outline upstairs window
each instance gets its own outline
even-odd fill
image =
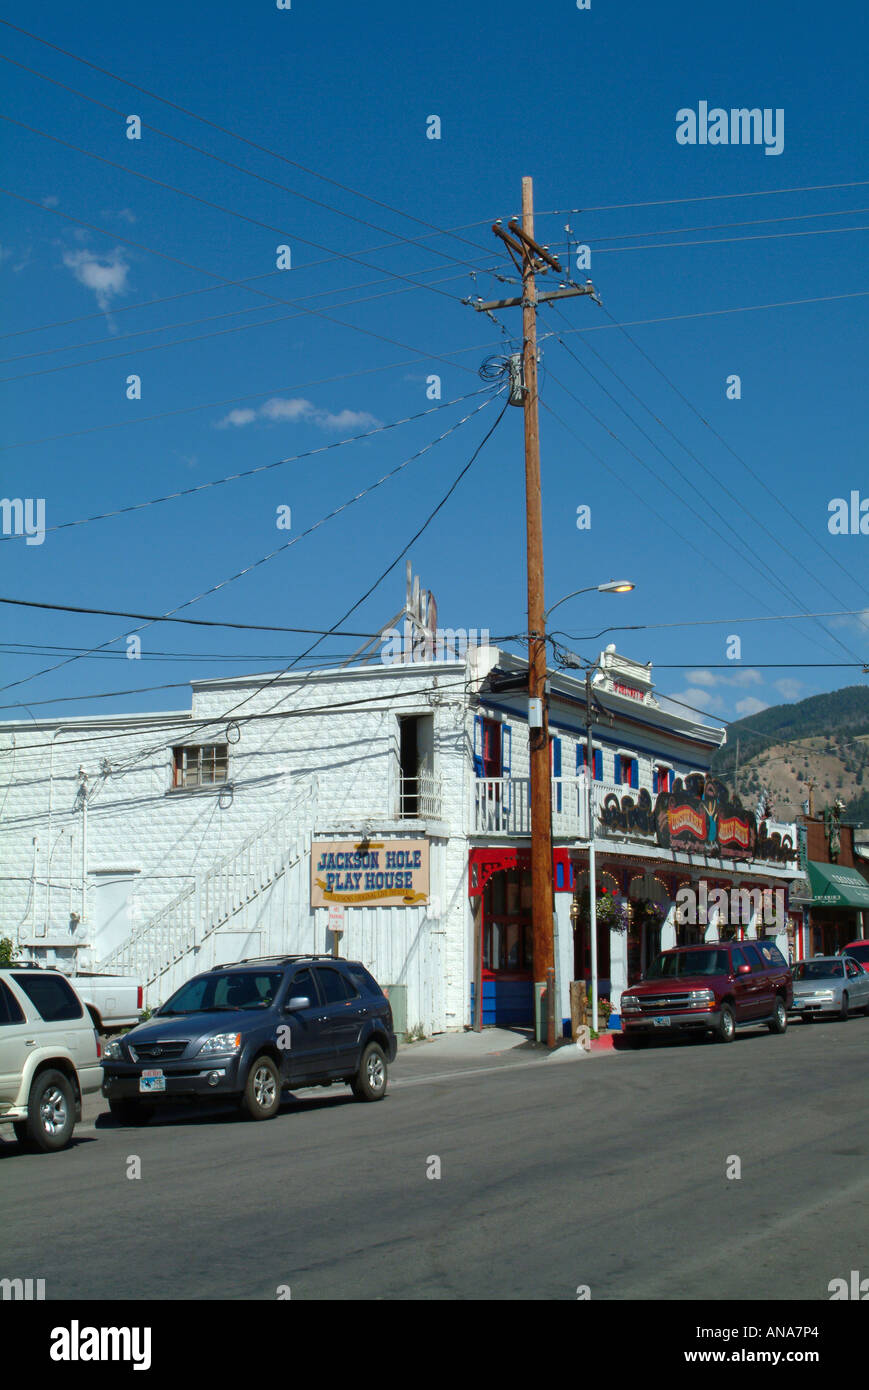
[[[587,763],[587,743],[577,743],[576,750],[576,767],[577,775],[584,773]],[[603,781],[603,754],[601,749],[594,747],[593,752],[594,767],[593,772],[593,780],[598,781]]]
[[[202,786],[226,782],[228,773],[228,744],[215,744],[213,745],[184,745],[173,748],[173,786],[177,788]]]
[[[502,725],[497,721],[477,715],[474,722],[474,761],[476,776],[488,779],[496,779],[504,776],[502,754]],[[505,738],[505,747],[503,751],[509,755],[509,738]]]
[[[673,772],[671,768],[663,765],[657,765],[653,767],[653,794],[657,794],[671,791],[673,782]]]
[[[618,784],[635,788],[639,786],[638,771],[638,760],[630,755],[624,754],[616,754],[616,780]]]

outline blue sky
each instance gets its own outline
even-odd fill
[[[44,499],[47,527],[129,506],[297,454],[430,409],[425,378],[437,371],[445,402],[481,390],[480,362],[519,343],[520,310],[503,310],[497,325],[460,301],[514,292],[484,272],[511,270],[489,224],[519,212],[521,176],[534,175],[538,238],[563,253],[566,224],[591,251],[590,274],[604,307],[581,297],[540,313],[546,600],[623,575],[638,586],[626,597],[587,594],[560,608],[556,626],[588,657],[610,639],[626,654],[656,663],[659,689],[726,719],[866,679],[852,663],[869,656],[867,617],[747,622],[772,615],[869,609],[869,535],[830,535],[830,500],[869,497],[866,457],[869,182],[865,96],[866,8],[856,3],[735,3],[712,11],[680,5],[547,0],[532,13],[513,0],[465,5],[274,3],[70,7],[50,0],[39,6],[5,3],[0,16],[55,46],[1,25],[4,188],[2,242],[3,497]],[[162,614],[245,569],[398,466],[486,399],[479,396],[354,444],[112,519],[0,542],[0,595],[29,600]],[[304,648],[298,636],[159,625],[142,632],[142,660],[93,656],[35,676],[67,655],[130,632],[134,622],[2,606],[0,718],[184,707],[184,688],[72,703],[76,697],[283,665]],[[441,499],[502,408],[495,401],[369,496],[183,614],[217,620],[328,629],[373,582]],[[526,626],[522,412],[510,409],[475,464],[411,552],[415,570],[435,593],[444,625],[517,634]],[[699,106],[783,110],[783,146],[677,143],[677,112]],[[403,562],[347,624],[364,633],[387,621],[403,600]],[[113,72],[258,144],[253,148],[113,79]],[[355,638],[328,638],[323,655],[352,652]],[[653,626],[591,639],[610,623]],[[290,245],[292,269],[276,272],[276,247]],[[141,141],[125,138],[129,114],[145,122]],[[128,375],[141,377],[141,400],[126,399]],[[741,638],[742,661],[727,660],[726,639]],[[279,506],[291,507],[291,531],[276,529]],[[727,400],[726,379],[737,374],[742,398]],[[578,506],[591,507],[591,528],[576,528]],[[441,139],[426,138],[429,116],[440,116]]]

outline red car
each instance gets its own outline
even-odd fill
[[[844,946],[837,954],[844,956],[849,956],[854,959],[863,966],[864,970],[869,971],[869,939],[864,939],[851,942]]]
[[[628,1046],[641,1045],[652,1035],[667,1036],[681,1032],[711,1033],[719,1042],[732,1042],[736,1029],[764,1024],[774,1033],[784,1033],[793,996],[793,975],[786,961],[773,941],[761,940],[714,942],[671,949],[658,956],[640,982],[632,986],[622,995],[620,1008],[623,1036]]]

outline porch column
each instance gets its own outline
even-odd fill
[[[677,947],[676,915],[677,909],[675,901],[670,903],[666,917],[661,925],[661,952]]]
[[[611,930],[610,935],[610,978],[611,986],[610,999],[612,1012],[611,1017],[611,1026],[620,1025],[620,1004],[621,996],[627,986],[627,930],[623,932]]]
[[[573,978],[574,961],[573,954],[573,925],[570,915],[570,907],[574,896],[567,892],[556,892],[554,896],[555,912],[555,962],[556,978],[556,1037],[562,1036],[564,1020],[570,1021],[570,983]]]

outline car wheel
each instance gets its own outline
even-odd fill
[[[725,1003],[721,1009],[719,1021],[714,1034],[717,1042],[728,1043],[733,1041],[735,1034],[735,1018],[732,1008]]]
[[[263,1120],[272,1118],[279,1110],[281,1098],[281,1083],[279,1071],[273,1060],[264,1054],[255,1059],[250,1068],[241,1103],[243,1111],[247,1117],[253,1120]]]
[[[28,1104],[28,1119],[21,1125],[26,1142],[44,1152],[57,1151],[67,1146],[70,1141],[75,1124],[75,1099],[72,1084],[62,1072],[55,1070],[47,1070],[39,1074],[32,1084]],[[15,1132],[21,1140],[19,1125],[15,1124]]]
[[[781,997],[777,997],[775,1004],[773,1017],[768,1026],[771,1032],[775,1034],[784,1034],[787,1028],[787,1014],[784,1002]]]
[[[387,1064],[385,1055],[379,1044],[371,1043],[363,1051],[359,1069],[351,1085],[354,1094],[358,1099],[368,1101],[380,1100],[385,1093],[387,1082]]]
[[[849,1004],[847,991],[843,992],[839,1017],[841,1021],[847,1021],[849,1016]]]
[[[138,1125],[147,1123],[150,1119],[152,1114],[150,1107],[135,1099],[117,1099],[109,1101],[109,1108],[113,1117],[122,1125]]]

